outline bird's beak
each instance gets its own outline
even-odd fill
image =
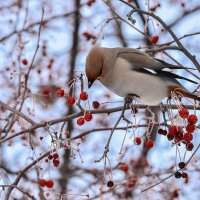
[[[93,85],[93,81],[88,81],[88,88],[89,88]]]

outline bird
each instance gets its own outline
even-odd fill
[[[155,58],[144,52],[140,50],[134,48],[122,47],[111,48],[101,47],[98,45],[94,45],[88,54],[86,58],[85,71],[88,81],[88,88],[90,88],[95,81],[98,80],[107,88],[111,91],[119,96],[124,97],[132,97],[142,104],[149,106],[157,106],[167,97],[171,98],[173,93],[175,93],[179,96],[182,96],[190,98],[194,100],[200,101],[200,97],[188,91],[177,79],[181,79],[196,84],[198,83],[187,78],[171,72],[166,70],[167,68],[171,70],[174,69],[183,69],[183,67],[176,65],[170,64],[162,60]]]

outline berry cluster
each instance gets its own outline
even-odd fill
[[[53,188],[54,184],[53,180],[49,179],[51,180],[40,179],[39,181],[39,185],[42,187],[46,187],[45,186],[49,188]]]
[[[188,179],[188,174],[186,172],[182,172],[181,174],[180,170],[176,172],[175,172],[174,176],[176,177],[174,178],[182,178],[180,177],[187,179]],[[178,165],[180,169],[184,169],[186,166],[185,162],[179,162],[179,164]]]
[[[88,97],[87,93],[83,91],[82,93],[81,91],[79,98],[81,99],[79,100],[85,101],[89,98]],[[73,96],[69,96],[67,100],[68,104],[73,105],[76,101],[74,97]]]
[[[80,126],[82,126],[85,122],[86,120],[88,122],[92,120],[92,114],[90,112],[86,112],[84,116],[83,117],[79,117],[77,120],[77,124]]]
[[[53,162],[54,167],[58,167],[60,163],[59,158],[59,154],[57,153],[52,154],[54,155],[51,154],[49,155],[47,160],[46,160],[48,163],[48,160],[52,160]]]
[[[159,128],[158,133],[163,135],[167,136],[167,137],[169,141],[173,141],[176,144],[181,142],[185,144],[188,151],[192,151],[194,147],[193,142],[192,144],[193,137],[193,133],[195,130],[195,124],[196,124],[198,120],[197,116],[193,114],[189,115],[189,113],[187,109],[183,108],[179,110],[179,115],[182,119],[187,120],[187,126],[185,127],[185,131],[180,127],[174,125],[170,126],[168,132],[166,130],[160,129]]]
[[[146,148],[150,149],[151,148],[155,145],[154,144],[153,140],[149,139],[147,139],[145,143]],[[134,142],[136,145],[140,145],[142,141],[140,137],[135,137]]]

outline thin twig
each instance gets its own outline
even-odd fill
[[[15,114],[16,114],[24,119],[30,123],[30,124],[35,125],[36,125],[36,122],[35,122],[27,116],[21,112],[11,107],[4,103],[5,102],[0,101],[0,105],[6,109],[14,113]]]
[[[107,142],[105,148],[104,152],[101,158],[95,161],[96,162],[100,162],[102,159],[107,157],[107,153],[109,152],[109,147],[111,139],[116,128],[119,123],[124,116],[124,113],[126,109],[127,103],[127,101],[125,100],[123,108],[120,116],[119,117],[117,121],[112,129]]]
[[[33,200],[36,200],[36,198],[27,192],[23,190],[16,185],[0,185],[0,187],[4,188],[5,187],[10,187],[18,189],[18,190],[28,197]]]

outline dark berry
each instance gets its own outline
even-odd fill
[[[161,134],[162,134],[163,130],[164,129],[159,128],[161,129],[158,129],[158,133]]]
[[[175,176],[175,178],[181,178],[182,174],[178,171],[174,174]]]
[[[193,143],[190,142],[186,144],[186,148],[188,151],[192,151],[194,147]]]
[[[94,109],[98,109],[100,105],[101,104],[97,101],[94,101],[92,104],[92,105]]]
[[[107,182],[107,187],[112,188],[114,186],[114,182],[110,180],[110,181]]]
[[[180,169],[186,168],[184,167],[186,166],[185,162],[180,162],[178,165]]]

